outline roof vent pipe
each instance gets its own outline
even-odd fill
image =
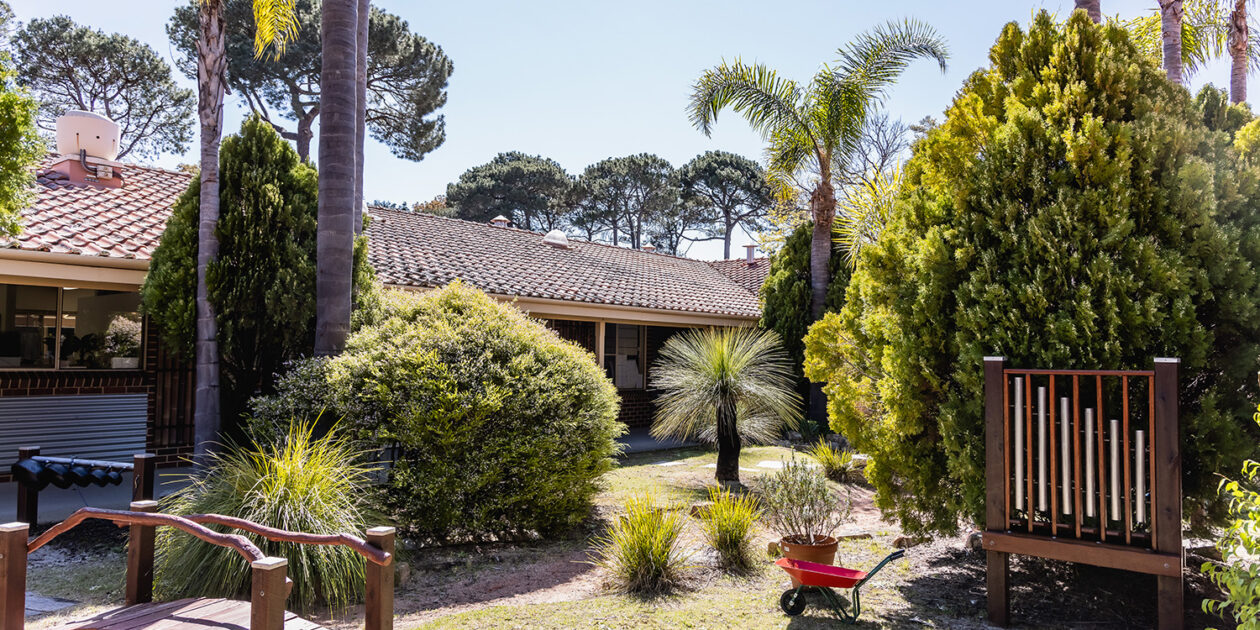
[[[755,254],[757,246],[756,244],[745,244],[746,252],[746,262],[748,266],[754,266],[756,261],[755,258]]]
[[[509,219],[503,215],[499,215],[490,220],[491,225],[498,227],[509,227]]]

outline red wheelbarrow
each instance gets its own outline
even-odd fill
[[[821,593],[824,599],[842,621],[850,624],[855,623],[861,611],[859,589],[888,563],[904,556],[904,550],[898,550],[887,556],[870,573],[847,568],[785,558],[779,559],[774,563],[802,584],[800,587],[789,589],[781,595],[780,606],[784,613],[790,616],[800,615],[805,609],[807,604],[805,593],[806,589],[813,589]],[[852,612],[850,613],[844,601],[833,589],[851,589]]]

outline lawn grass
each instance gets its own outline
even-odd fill
[[[714,485],[715,469],[711,465],[716,463],[716,455],[711,449],[689,448],[671,451],[638,453],[628,455],[620,461],[618,467],[604,476],[608,487],[596,499],[597,505],[613,507],[622,505],[630,496],[647,491],[653,492],[662,503],[675,503],[688,504],[708,500],[708,486]],[[774,470],[757,466],[760,462],[785,460],[794,456],[810,459],[807,455],[796,453],[790,449],[777,446],[758,446],[741,448],[740,465],[740,477],[743,484],[750,485],[761,475]]]

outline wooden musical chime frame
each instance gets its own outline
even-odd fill
[[[1004,357],[985,357],[986,529],[981,538],[987,557],[988,610],[991,623],[1001,626],[1009,624],[1009,555],[1020,554],[1156,575],[1158,628],[1164,630],[1184,627],[1182,570],[1184,566],[1181,536],[1182,503],[1178,397],[1179,359],[1156,358],[1151,370],[1068,370],[1008,368]],[[1147,399],[1134,406],[1131,384],[1146,382]],[[1145,418],[1146,431],[1131,426],[1133,417]],[[1114,382],[1118,381],[1119,403],[1105,392],[1117,392]]]

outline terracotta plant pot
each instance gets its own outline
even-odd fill
[[[833,565],[839,542],[833,537],[827,537],[817,544],[801,544],[793,541],[798,539],[794,537],[784,537],[779,540],[779,548],[782,555],[787,558],[829,565]],[[800,587],[800,582],[792,577],[792,588]]]

